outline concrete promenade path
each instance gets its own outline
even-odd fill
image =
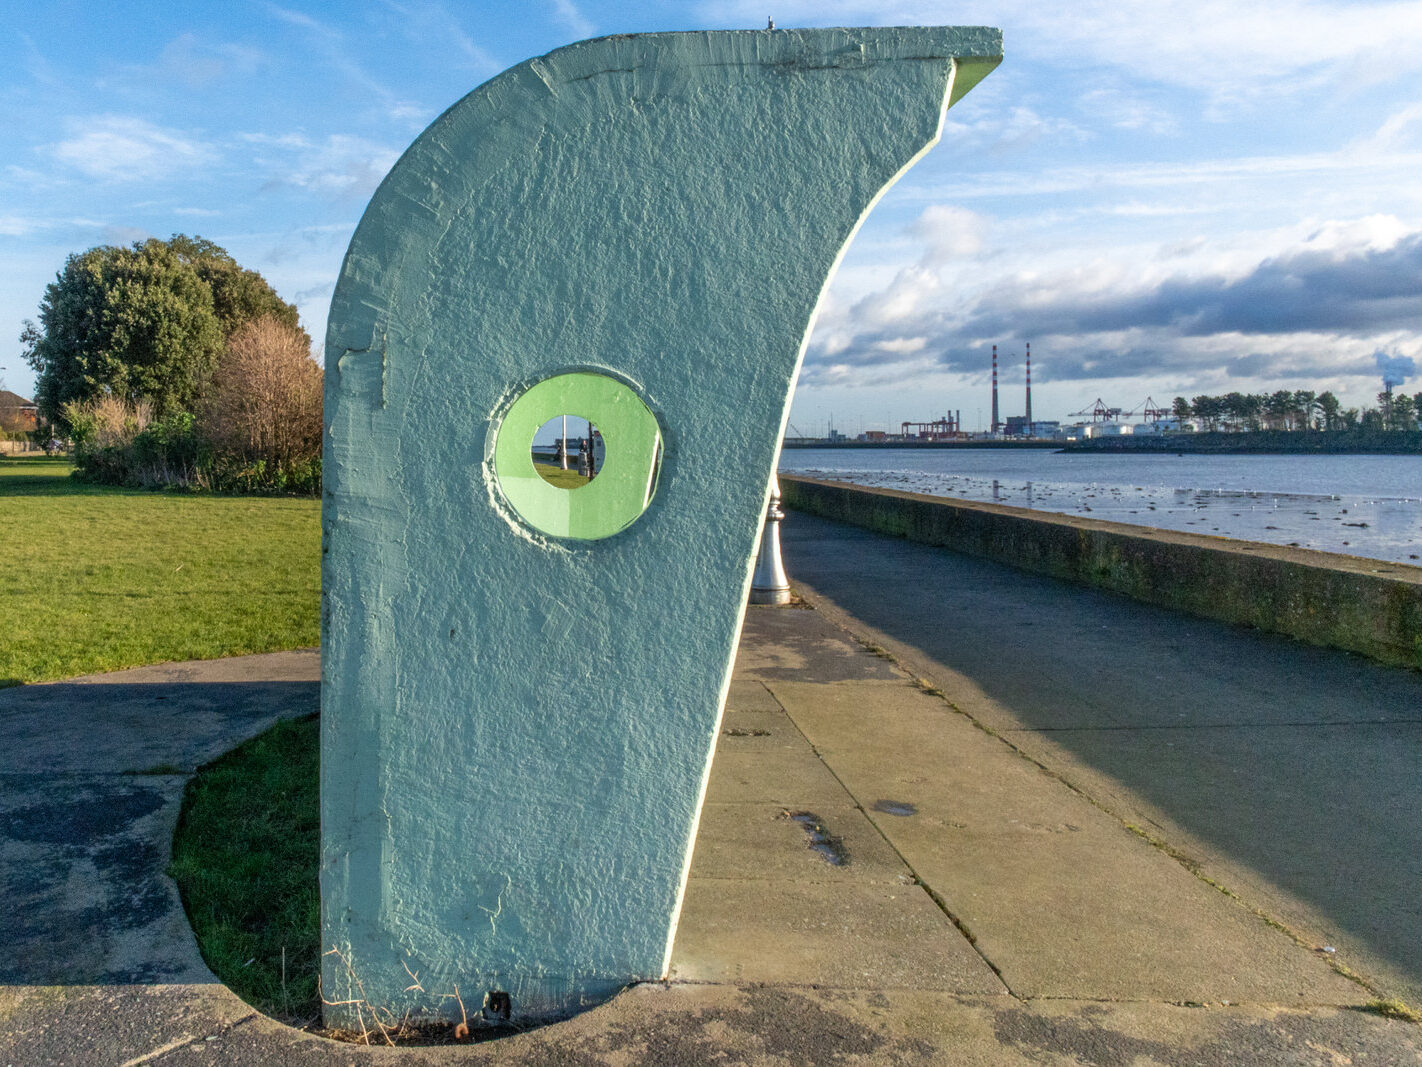
[[[786,522],[787,564],[796,581],[819,595],[823,614],[892,653],[908,671],[941,689],[954,708],[1057,777],[1118,822],[1135,828],[1205,882],[1217,884],[1309,945],[1336,949],[1325,955],[1360,975],[1385,996],[1422,1003],[1422,673],[1377,665],[1361,657],[1177,613],[940,550],[797,514]]]
[[[1388,778],[1389,759],[1416,764],[1417,722],[1378,709],[1422,694],[1419,677],[1168,615],[1142,615],[1138,606],[795,515],[787,522],[788,564],[814,607],[750,610],[697,842],[669,983],[638,987],[568,1022],[481,1045],[387,1050],[336,1044],[265,1019],[217,984],[201,962],[164,867],[183,785],[196,767],[280,718],[314,710],[318,661],[314,652],[158,667],[0,693],[0,1064],[377,1063],[643,1064],[1390,1064],[1422,1062],[1422,1027],[1358,1009],[1378,997],[1414,996],[1418,957],[1373,940],[1314,883],[1345,882],[1395,914],[1403,935],[1417,898],[1384,900],[1416,862],[1417,826],[1400,824],[1384,842],[1385,811],[1339,811],[1355,793],[1415,824],[1417,782]],[[1269,856],[1306,843],[1305,830],[1272,822],[1313,775],[1324,801],[1294,815],[1312,833],[1333,832],[1344,859],[1305,882],[1289,882]],[[1321,717],[1330,679],[1369,700],[1355,722],[1334,714],[1324,775],[1293,724]],[[1193,676],[1197,722],[1131,726],[1138,715],[1178,715],[1183,706],[1154,687]],[[1366,736],[1380,737],[1358,782],[1331,782]],[[1248,748],[1252,782],[1238,783],[1226,734]],[[1245,801],[1264,825],[1236,846]],[[1045,657],[1035,644],[1067,641],[1072,627],[1081,638]],[[1283,676],[1254,674],[1275,656]]]

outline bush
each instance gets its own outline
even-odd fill
[[[120,404],[96,413],[92,404],[73,406],[75,445],[76,479],[90,483],[142,488],[244,494],[318,495],[321,487],[321,460],[319,455],[274,464],[263,458],[250,459],[215,447],[193,414],[180,413],[152,422]]]
[[[321,450],[323,371],[311,357],[305,333],[266,315],[243,326],[231,338],[214,376],[205,426],[217,451],[256,464],[272,474],[300,470],[319,460]]]
[[[237,330],[213,378],[210,396],[198,416],[180,411],[155,420],[147,403],[130,404],[113,395],[65,405],[63,416],[70,425],[75,448],[76,476],[84,481],[141,488],[162,488],[244,494],[265,493],[313,495],[320,493],[323,373],[311,357],[305,333],[269,315]]]
[[[63,416],[70,426],[70,435],[75,447],[77,456],[102,449],[127,446],[147,425],[151,418],[151,406],[145,401],[132,403],[112,394],[105,394],[97,398],[82,402],[72,401],[64,405]]]

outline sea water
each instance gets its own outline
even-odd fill
[[[1059,453],[1046,449],[795,449],[782,452],[781,472],[974,501],[984,501],[1165,529],[1300,547],[1417,565],[1422,563],[1422,456],[1336,455],[1217,455]]]

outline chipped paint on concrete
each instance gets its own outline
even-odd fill
[[[323,928],[328,999],[358,994],[399,1014],[457,1014],[452,989],[476,1007],[485,991],[509,991],[515,1019],[564,1014],[664,972],[790,390],[824,285],[862,217],[885,187],[938,138],[945,106],[1001,60],[1001,34],[983,27],[690,33],[615,37],[580,43],[510,69],[453,106],[415,142],[377,191],[350,246],[332,304],[328,341],[323,641],[322,862]],[[649,508],[622,531],[593,542],[550,536],[524,523],[492,478],[501,415],[530,386],[567,372],[604,374],[629,386],[664,433],[661,473]],[[350,1006],[331,1008],[328,1022],[349,1023]]]

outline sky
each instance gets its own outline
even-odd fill
[[[344,251],[371,193],[402,151],[443,109],[504,68],[578,39],[612,33],[699,29],[858,25],[992,25],[1004,30],[1005,62],[948,112],[942,141],[875,206],[823,299],[790,415],[794,432],[881,430],[958,411],[971,430],[989,419],[990,346],[1000,346],[1003,416],[1022,412],[1023,347],[1032,345],[1034,417],[1067,420],[1099,399],[1128,411],[1202,393],[1332,389],[1348,407],[1374,403],[1385,370],[1411,393],[1422,381],[1422,2],[1098,0],[1046,5],[1039,0],[655,0],[634,4],[577,0],[377,0],[193,3],[55,1],[0,9],[0,383],[28,397],[34,383],[18,335],[70,253],[180,232],[211,238],[270,281],[319,340]]]

